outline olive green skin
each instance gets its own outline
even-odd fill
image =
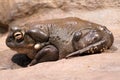
[[[9,32],[9,36],[7,37],[6,42],[7,46],[16,51],[20,53],[22,53],[27,54],[32,60],[36,54],[35,55],[36,50],[34,49],[34,45],[37,43],[49,43],[49,44],[54,46],[58,49],[59,59],[64,58],[68,56],[73,56],[77,54],[92,53],[96,53],[104,51],[105,49],[109,49],[113,43],[114,39],[112,33],[104,26],[102,26],[98,24],[93,23],[88,21],[82,20],[78,18],[73,17],[69,17],[69,18],[56,19],[41,21],[29,23],[19,26],[15,27],[11,27]],[[39,32],[39,31],[43,33],[44,35],[44,36],[37,34],[39,35],[33,35],[35,36],[31,38],[29,35],[33,34],[32,33],[28,35],[25,34],[24,37],[25,37],[24,42],[20,43],[16,43],[14,39],[12,42],[8,41],[9,37],[13,35],[12,34],[18,30],[22,31],[26,32],[24,33],[31,31],[29,30],[34,30],[34,29]],[[83,50],[82,51],[82,52],[79,51]],[[75,52],[77,53],[74,53]],[[71,54],[73,55],[70,55]]]

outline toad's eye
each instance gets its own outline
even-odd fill
[[[22,32],[15,32],[14,35],[15,40],[19,41],[19,42],[23,40],[23,36],[24,37]]]

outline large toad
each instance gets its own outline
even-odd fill
[[[74,56],[88,54],[99,53],[104,51],[105,50],[110,48],[113,43],[114,39],[112,33],[104,26],[99,25],[88,21],[82,20],[78,18],[69,17],[69,18],[56,19],[43,21],[34,22],[22,25],[23,26],[14,26],[9,29],[9,34],[6,40],[6,42],[7,46],[16,51],[19,53],[27,55],[27,57],[31,59],[32,60],[29,65],[31,65],[30,66],[40,62],[51,61],[55,61],[62,58],[68,58]]]

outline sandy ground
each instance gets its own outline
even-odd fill
[[[119,80],[120,78],[120,9],[112,8],[106,8],[108,9],[104,9],[92,11],[82,11],[82,14],[81,12],[76,10],[65,14],[58,17],[62,17],[65,16],[65,17],[70,16],[74,17],[74,16],[87,20],[97,23],[107,26],[107,28],[113,32],[114,38],[115,38],[114,43],[110,50],[107,51],[101,54],[90,55],[73,58],[67,60],[65,59],[60,60],[53,62],[47,62],[41,63],[31,67],[25,68],[21,68],[15,64],[11,62],[11,57],[16,53],[7,48],[5,44],[5,39],[7,34],[0,38],[0,70],[1,68],[0,75],[0,80],[20,80],[24,79],[29,80]],[[51,17],[53,18],[57,17],[58,14],[60,14],[61,13],[57,12],[57,11],[53,13],[57,14]],[[46,18],[46,16],[43,16],[43,18]],[[18,68],[20,69],[15,69]],[[79,14],[80,12],[81,14]],[[13,69],[15,70],[12,70]]]

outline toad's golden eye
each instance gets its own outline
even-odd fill
[[[15,40],[19,40],[23,38],[23,36],[22,32],[15,32],[14,35]]]

